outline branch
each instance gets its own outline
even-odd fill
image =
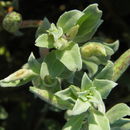
[[[126,70],[129,66],[130,64],[130,49],[127,50],[127,51],[120,56],[114,64],[114,72],[112,80],[115,81],[117,81],[120,77]]]
[[[20,27],[21,29],[26,28],[36,28],[41,24],[43,23],[43,20],[23,20],[21,26]]]

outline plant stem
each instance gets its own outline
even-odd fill
[[[121,55],[117,60],[116,62],[115,60],[114,67],[114,72],[112,80],[115,81],[117,81],[120,77],[125,71],[129,66],[130,64],[130,49],[129,49]]]
[[[20,27],[21,29],[26,28],[35,28],[39,26],[39,25],[43,23],[43,21],[41,20],[23,20],[21,26]]]

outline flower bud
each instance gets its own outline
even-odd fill
[[[22,20],[22,18],[21,14],[20,14],[16,12],[10,12],[12,13],[8,13],[4,18],[2,24],[4,29],[9,32],[12,33],[14,33],[19,30]]]

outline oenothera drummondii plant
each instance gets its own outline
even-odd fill
[[[20,86],[28,82],[32,81],[32,85],[29,90],[43,100],[58,108],[66,111],[66,116],[67,123],[64,125],[63,130],[117,130],[130,130],[130,119],[122,118],[130,114],[130,108],[126,104],[122,103],[116,105],[106,112],[105,105],[102,99],[106,99],[112,89],[118,84],[115,82],[125,70],[128,67],[130,59],[128,56],[130,50],[126,51],[114,64],[110,59],[111,57],[117,50],[119,45],[119,41],[116,41],[110,44],[102,41],[94,40],[92,38],[96,31],[103,21],[101,18],[102,14],[102,11],[98,9],[98,5],[95,4],[90,5],[82,11],[77,10],[73,10],[66,12],[60,16],[56,24],[52,23],[52,24],[45,18],[37,30],[36,35],[36,46],[40,48],[41,56],[39,59],[35,59],[33,52],[29,57],[28,62],[19,70],[10,75],[6,78],[0,81],[0,85],[3,87],[11,87]]]

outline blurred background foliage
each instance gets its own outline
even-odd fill
[[[0,4],[0,79],[4,78],[21,67],[27,60],[32,50],[36,56],[39,57],[39,53],[38,48],[34,47],[36,27],[31,27],[27,28],[25,27],[21,28],[19,33],[10,33],[3,29],[2,25],[2,21],[6,14],[11,11],[14,10],[18,12],[22,15],[23,20],[42,20],[46,16],[50,21],[55,23],[59,16],[65,11],[75,9],[83,10],[87,5],[94,3],[98,3],[100,8],[103,12],[103,17],[104,21],[98,30],[95,36],[107,42],[112,42],[119,39],[120,43],[120,47],[118,51],[112,58],[113,62],[126,50],[130,47],[130,6],[130,0],[68,0],[18,0],[6,1],[6,5]],[[0,88],[0,130],[60,130],[65,121],[64,118],[64,112],[52,107],[39,99],[29,92],[28,88],[30,84],[17,88]],[[122,76],[118,81],[119,85],[112,92],[109,97],[105,102],[108,109],[115,104],[119,102],[126,102],[130,107],[130,69],[128,69]],[[4,1],[0,1],[0,3]]]

